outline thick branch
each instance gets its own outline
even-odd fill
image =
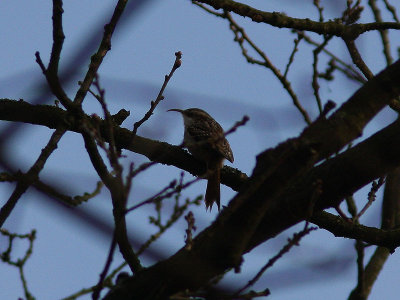
[[[341,201],[346,194],[350,194],[375,178],[395,168],[400,165],[400,158],[397,154],[400,150],[400,124],[396,122],[359,145],[332,159],[315,168],[301,181],[281,197],[270,203],[269,207],[257,232],[248,246],[248,251],[303,219],[310,213],[310,200],[315,192],[315,187],[313,183],[317,180],[323,181],[322,192],[313,209],[318,211],[335,205]],[[138,277],[134,277],[123,287],[119,287],[115,294],[105,299],[117,299],[123,295],[124,299],[146,299],[141,293],[162,289],[167,293],[182,288],[195,288],[206,282],[213,276],[229,267],[228,251],[224,245],[226,241],[220,234],[220,230],[231,238],[230,233],[241,234],[233,225],[232,220],[226,221],[227,211],[223,211],[215,223],[194,239],[192,251],[180,250],[177,254],[145,271]],[[358,235],[373,243],[380,244],[394,248],[399,245],[399,234],[397,230],[388,232],[362,227],[353,228]],[[248,219],[246,211],[240,210],[244,216],[241,220],[241,226],[253,219]],[[192,274],[191,270],[196,270],[196,276],[188,277],[187,274]],[[375,236],[366,233],[373,231],[379,234]],[[233,200],[227,209],[233,209]],[[257,204],[251,199],[246,200],[252,204]],[[138,294],[138,298],[134,297],[132,293]],[[268,201],[267,194],[264,201]],[[157,281],[157,285],[150,285]]]
[[[186,151],[176,146],[142,137],[138,135],[134,137],[131,131],[116,125],[113,130],[116,144],[118,148],[124,149],[144,155],[152,161],[174,166],[187,171],[194,175],[199,175],[204,174],[204,165],[199,161],[195,159]],[[82,129],[72,116],[65,111],[57,107],[48,105],[32,105],[23,101],[17,101],[6,99],[0,99],[0,120],[21,122],[38,125],[46,126],[52,129],[64,124],[71,131],[82,133]],[[222,171],[221,176],[221,182],[235,190],[239,189],[247,179],[246,175],[238,170],[225,166]],[[108,142],[109,136],[106,131],[106,123],[98,118],[91,117],[86,115],[87,121],[92,122],[99,126],[104,140]]]
[[[327,161],[319,166],[314,168],[307,176],[305,176],[278,201],[273,203],[270,209],[265,216],[250,244],[248,250],[250,250],[266,240],[276,235],[299,221],[306,219],[310,208],[310,201],[315,191],[315,183],[320,182],[322,191],[318,200],[311,209],[318,211],[332,207],[337,207],[345,197],[352,194],[373,180],[386,174],[400,165],[400,158],[397,154],[400,149],[400,122],[395,122],[363,142],[332,159]]]
[[[383,230],[373,227],[369,227],[349,222],[340,217],[322,211],[314,214],[310,219],[311,222],[329,231],[337,237],[343,237],[353,239],[362,240],[362,241],[373,245],[377,245],[389,249],[394,249],[400,245],[400,229],[392,230]]]
[[[213,277],[232,267],[238,267],[242,254],[300,221],[309,217],[313,210],[320,210],[339,203],[347,193],[353,192],[377,176],[390,170],[400,163],[400,158],[396,154],[400,149],[400,129],[397,123],[391,125],[378,134],[343,154],[315,168],[311,172],[307,172],[315,162],[338,151],[346,144],[360,135],[365,124],[396,95],[400,94],[399,83],[400,63],[398,62],[380,74],[353,95],[349,101],[327,120],[321,119],[305,130],[300,137],[288,141],[271,150],[266,151],[257,157],[257,165],[246,187],[242,188],[213,224],[197,236],[193,241],[192,251],[182,249],[173,256],[146,270],[138,276],[132,278],[109,295],[108,299],[118,299],[122,297],[128,299],[161,299],[181,289],[197,289]],[[343,175],[356,170],[360,176],[351,180]],[[365,162],[370,162],[375,165],[367,173]],[[334,168],[332,162],[337,162],[346,169]],[[187,276],[192,270],[196,270],[196,276]],[[322,181],[323,186],[314,183]],[[376,96],[379,91],[380,97]]]
[[[217,9],[223,9],[230,12],[233,12],[241,16],[251,18],[254,22],[261,23],[265,23],[280,28],[289,28],[304,31],[314,32],[319,34],[336,36],[351,40],[368,31],[375,30],[396,29],[400,29],[400,24],[393,22],[388,22],[372,23],[347,25],[334,21],[322,22],[318,22],[307,19],[301,19],[289,17],[284,14],[276,12],[272,12],[272,13],[259,10],[245,4],[244,4],[230,0],[196,0],[196,2],[205,3]]]
[[[321,118],[309,127],[297,138],[285,142],[273,149],[265,151],[257,157],[257,165],[249,182],[230,203],[228,209],[224,210],[213,224],[194,239],[193,248],[190,252],[183,249],[169,259],[143,271],[120,290],[127,295],[127,299],[135,299],[133,294],[137,295],[138,299],[146,299],[143,293],[150,299],[156,294],[147,293],[150,289],[165,296],[183,288],[197,288],[216,275],[220,274],[228,268],[239,266],[242,254],[296,223],[309,217],[313,209],[320,210],[337,204],[349,193],[353,192],[371,180],[387,172],[398,164],[398,154],[400,142],[399,124],[393,124],[375,136],[309,172],[313,164],[337,152],[349,142],[360,136],[364,127],[391,99],[400,94],[400,62],[398,61],[370,80],[361,88],[327,120]],[[144,152],[151,159],[157,159],[162,162],[171,159],[173,153],[181,155],[186,152],[175,149],[170,152],[159,151],[168,148],[167,144],[161,143],[151,150],[145,150],[140,143],[132,147],[129,131],[117,128],[115,134],[118,145],[126,149],[134,148],[137,153]],[[74,124],[74,119],[65,114],[63,120],[78,132],[78,126]],[[4,113],[0,107],[0,118],[11,119],[10,114]],[[322,188],[314,184],[322,180]],[[196,276],[186,276],[193,273],[196,269]],[[5,105],[10,105],[10,101],[5,101]],[[134,143],[138,143],[139,139],[135,138]],[[302,182],[295,184],[302,177]]]

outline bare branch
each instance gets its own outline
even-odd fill
[[[319,112],[322,113],[322,103],[319,92],[319,86],[320,88],[318,81],[319,73],[317,65],[318,65],[318,56],[328,43],[332,36],[325,36],[324,38],[324,42],[322,43],[317,47],[313,50],[313,69],[312,86],[316,100]]]
[[[53,22],[53,45],[51,53],[50,61],[48,67],[48,71],[50,76],[58,76],[58,69],[60,58],[60,56],[62,49],[65,36],[63,30],[62,18],[63,10],[63,4],[62,0],[53,0],[53,14],[52,18]]]
[[[387,30],[379,30],[379,33],[382,41],[383,51],[384,56],[386,60],[387,65],[388,65],[392,64],[393,60],[390,49],[390,45],[389,41],[388,32]],[[369,0],[368,3],[374,15],[375,21],[378,23],[382,23],[382,18],[381,13],[376,3],[376,0]]]
[[[384,177],[380,177],[382,178],[379,178],[378,182],[373,181],[371,189],[369,193],[368,194],[368,201],[364,207],[358,214],[356,217],[356,220],[360,220],[359,219],[366,211],[372,204],[375,200],[376,196],[376,193],[379,189],[384,183],[385,182]]]
[[[350,55],[353,61],[353,62],[360,70],[368,80],[372,78],[373,78],[374,75],[365,63],[361,57],[361,56],[355,44],[355,40],[345,40],[346,45],[348,49]]]
[[[29,170],[23,177],[24,179],[18,182],[11,196],[3,206],[0,211],[0,227],[2,227],[5,221],[11,213],[18,201],[22,195],[29,187],[33,183],[38,179],[39,174],[42,170],[45,164],[50,156],[57,147],[59,141],[62,137],[66,131],[66,128],[59,128],[55,130],[46,146],[42,149],[41,153],[36,161]]]
[[[287,74],[288,76],[289,69],[294,60],[295,53],[298,51],[298,47],[300,42],[303,38],[303,36],[299,34],[298,34],[297,38],[294,41],[294,46],[290,56],[287,64],[285,70],[283,77],[286,79],[287,79]]]
[[[98,72],[99,67],[108,51],[111,49],[111,39],[115,29],[128,1],[129,0],[119,0],[115,7],[113,14],[109,23],[105,25],[103,38],[97,51],[91,58],[89,68],[83,81],[74,99],[74,104],[80,105],[83,101],[91,85],[93,80]]]
[[[261,277],[265,272],[265,271],[273,266],[284,254],[288,253],[293,246],[299,246],[299,243],[302,238],[307,235],[312,231],[317,230],[317,228],[315,227],[310,227],[308,226],[308,222],[305,222],[305,226],[304,226],[303,230],[297,233],[293,234],[292,238],[289,238],[287,243],[275,256],[268,260],[268,261],[250,281],[236,292],[235,295],[238,295],[246,290],[255,284]]]
[[[297,96],[293,90],[290,83],[284,75],[282,75],[278,68],[276,68],[264,52],[249,38],[244,29],[237,24],[229,13],[225,12],[224,16],[230,23],[230,28],[233,32],[235,36],[235,40],[239,45],[242,50],[243,55],[249,63],[261,65],[271,70],[281,83],[284,88],[292,99],[293,103],[302,115],[306,123],[310,125],[311,121],[305,109],[301,105]],[[246,41],[258,54],[262,58],[262,62],[251,57],[244,46],[244,41]]]
[[[338,21],[316,22],[309,19],[303,19],[293,18],[278,12],[272,12],[272,13],[259,10],[247,5],[231,0],[197,0],[197,2],[208,4],[216,9],[223,9],[229,12],[233,12],[241,16],[251,18],[253,22],[261,23],[265,23],[278,28],[289,28],[304,31],[313,32],[324,35],[332,35],[348,39],[353,40],[363,33],[374,30],[400,29],[400,24],[393,22],[370,23],[346,25]]]
[[[117,243],[116,242],[115,234],[114,233],[112,240],[107,258],[105,265],[102,272],[101,272],[99,280],[97,286],[93,288],[93,292],[92,297],[93,300],[97,300],[99,298],[100,294],[101,291],[104,286],[104,282],[111,264]]]
[[[134,136],[135,136],[139,127],[146,121],[150,118],[153,113],[154,110],[161,100],[162,101],[164,98],[163,93],[169,81],[172,77],[176,69],[178,69],[181,65],[181,63],[182,53],[179,51],[175,53],[175,61],[169,74],[165,76],[164,82],[155,101],[151,101],[151,105],[149,110],[147,112],[142,119],[136,122],[135,123],[133,127],[133,132]]]

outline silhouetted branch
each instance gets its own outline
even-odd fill
[[[259,23],[265,23],[278,28],[289,28],[304,31],[313,32],[324,35],[332,35],[348,39],[353,40],[363,33],[374,30],[400,29],[400,24],[393,22],[370,23],[346,25],[336,21],[318,22],[307,19],[292,18],[282,13],[276,12],[272,12],[272,13],[256,9],[248,5],[230,0],[196,0],[196,2],[208,4],[216,9],[221,9],[232,12],[244,17],[249,17],[253,21]]]
[[[36,161],[32,166],[27,173],[20,176],[23,176],[20,181],[18,181],[16,186],[12,194],[7,201],[0,210],[0,227],[2,227],[4,223],[14,208],[20,198],[34,181],[38,180],[39,175],[48,159],[53,152],[57,147],[58,142],[62,137],[66,131],[66,129],[61,127],[55,130],[46,146],[43,148],[41,153]]]
[[[154,110],[161,100],[162,101],[164,98],[163,93],[169,81],[172,77],[175,71],[181,66],[181,63],[182,53],[179,51],[175,53],[175,60],[171,70],[169,74],[165,76],[164,82],[161,88],[157,97],[154,101],[151,101],[151,105],[149,110],[146,113],[142,119],[134,123],[133,130],[133,135],[135,136],[139,127],[146,121],[150,118],[153,113]]]

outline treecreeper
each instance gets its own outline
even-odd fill
[[[206,211],[210,207],[210,212],[214,201],[217,205],[220,211],[220,175],[224,160],[226,159],[233,163],[234,159],[233,154],[228,141],[225,137],[224,132],[220,124],[216,121],[206,112],[197,108],[190,108],[185,110],[177,109],[171,109],[167,111],[175,111],[182,114],[184,122],[184,145],[195,158],[206,163],[207,169],[206,176],[208,180],[205,198]]]

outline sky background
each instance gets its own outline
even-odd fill
[[[99,71],[101,85],[106,91],[106,97],[111,114],[124,107],[132,113],[122,126],[132,129],[133,123],[142,117],[157,94],[174,61],[176,51],[183,52],[182,67],[176,71],[164,94],[165,98],[150,119],[139,131],[139,135],[179,145],[183,136],[183,124],[179,115],[165,112],[171,108],[198,107],[208,111],[226,130],[245,115],[251,117],[247,125],[228,137],[236,161],[230,165],[250,175],[255,163],[255,156],[262,151],[300,133],[306,124],[277,80],[268,69],[246,63],[226,21],[208,14],[187,0],[131,1],[112,40],[112,49],[107,55]],[[75,210],[68,209],[30,188],[4,225],[11,232],[27,233],[34,227],[38,232],[33,254],[25,268],[29,289],[37,299],[59,299],[96,283],[105,261],[111,239],[112,213],[107,191]],[[352,241],[335,237],[323,230],[318,230],[303,239],[300,247],[296,247],[263,276],[256,289],[270,288],[272,299],[345,299],[356,284],[355,252]],[[33,54],[38,51],[47,65],[52,45],[51,1],[20,1],[2,0],[0,4],[0,36],[2,43],[0,59],[0,97],[38,103],[53,103],[54,97],[48,94],[43,76]],[[64,2],[64,32],[66,37],[61,58],[60,71],[70,70],[73,74],[67,88],[69,97],[73,96],[86,71],[90,55],[97,47],[104,26],[111,16],[115,1],[101,1],[85,0]],[[40,176],[45,181],[55,183],[70,196],[95,189],[97,177],[84,149],[82,139],[76,134],[70,133],[65,135]],[[25,171],[33,164],[53,131],[39,126],[21,125],[7,141],[6,158],[15,169]],[[284,70],[296,36],[286,29],[276,29],[264,24],[255,24],[241,17],[234,17],[280,70]],[[301,44],[289,76],[302,104],[314,119],[318,114],[310,83],[313,47]],[[276,254],[293,232],[301,230],[302,223],[246,255],[242,275],[229,274],[220,284],[228,286],[245,284],[269,258]],[[180,174],[181,170],[170,166],[155,166],[134,181],[130,204],[152,195]],[[400,289],[398,282],[400,257],[395,252],[389,259],[373,289],[370,299],[397,299]],[[149,254],[142,257],[145,266],[155,263],[155,257],[166,258],[184,245],[185,221],[180,221],[149,249]],[[310,1],[245,1],[250,5],[266,11],[279,11],[293,17],[317,19],[317,11]],[[366,62],[375,74],[386,66],[376,32],[359,37],[357,44]],[[149,206],[130,214],[128,222],[130,235],[139,244],[155,231],[147,217],[153,213],[153,207]],[[24,296],[17,270],[0,263],[0,299],[15,299]],[[356,91],[358,85],[339,75],[334,82],[321,85],[321,95],[340,104]],[[362,139],[394,120],[395,114],[386,108],[367,126]],[[215,219],[217,212],[206,213],[203,204],[193,209],[199,233]],[[322,1],[326,19],[340,16],[346,1]],[[376,202],[361,221],[369,226],[379,226],[380,192]],[[342,41],[333,39],[329,48],[346,61],[351,61]],[[201,181],[183,193],[184,197],[193,197],[205,192],[205,181]],[[83,104],[87,112],[101,114],[100,106],[89,95]],[[136,167],[147,160],[139,155],[125,152],[124,166],[134,160]],[[13,184],[3,183],[0,187],[0,199],[7,200],[13,188]],[[229,188],[222,187],[222,205],[235,194]],[[366,200],[367,187],[355,196],[361,208]],[[398,32],[391,31],[393,50],[400,44]],[[27,245],[20,242],[13,253],[17,256],[25,251]],[[10,123],[0,122],[0,132],[8,131]],[[373,21],[367,8],[362,22]],[[325,66],[328,59],[322,55],[319,66]],[[122,261],[117,251],[113,266]],[[0,236],[0,250],[4,250],[5,239]],[[184,179],[191,180],[191,176],[186,174]],[[94,225],[91,219],[101,220]],[[367,258],[373,249],[367,249]],[[91,299],[89,295],[78,299]],[[171,209],[167,202],[165,210]]]

